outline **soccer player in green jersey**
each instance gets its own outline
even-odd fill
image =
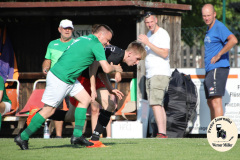
[[[79,144],[85,146],[90,146],[94,144],[86,140],[82,133],[83,128],[86,118],[87,107],[88,107],[91,101],[91,98],[87,92],[81,84],[77,79],[81,74],[83,70],[90,66],[95,60],[99,62],[104,72],[107,73],[114,72],[112,71],[122,72],[121,66],[117,65],[111,65],[107,62],[104,49],[105,46],[108,45],[113,35],[113,31],[106,25],[100,25],[94,32],[88,36],[83,36],[76,39],[68,48],[62,55],[57,62],[48,72],[46,80],[46,88],[43,95],[42,100],[44,106],[42,110],[37,113],[32,119],[29,125],[20,135],[16,136],[14,141],[19,145],[22,150],[28,149],[28,143],[29,137],[39,129],[45,120],[49,117],[55,112],[56,108],[62,101],[65,96],[69,94],[79,101],[78,105],[75,111],[75,125],[72,138],[71,136],[71,144]],[[124,94],[118,90],[114,90],[113,92],[120,100]]]

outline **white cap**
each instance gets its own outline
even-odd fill
[[[67,19],[63,20],[60,22],[59,27],[67,28],[70,27],[73,29],[74,29],[72,22],[73,21],[71,21]]]

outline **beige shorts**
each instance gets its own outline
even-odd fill
[[[170,77],[168,76],[160,75],[156,75],[146,80],[146,89],[148,97],[149,104],[152,105],[159,105],[163,106],[163,104],[164,96],[168,88],[169,83],[170,79]]]

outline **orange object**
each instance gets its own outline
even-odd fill
[[[131,96],[130,92],[129,92],[125,100],[124,101],[123,105],[121,107],[115,114],[116,115],[122,115],[122,111],[128,102],[131,101]],[[124,113],[124,115],[136,115],[136,113]]]
[[[14,115],[18,109],[19,108],[19,104],[17,92],[17,89],[6,89],[6,94],[7,92],[8,97],[11,101],[12,102],[11,111],[5,114],[4,116]]]
[[[34,116],[34,115],[41,109],[36,106],[30,106],[30,110],[28,118],[27,117],[27,122],[26,122],[28,126],[30,124],[31,120]]]
[[[10,112],[8,112],[3,116],[14,116],[18,110],[19,108],[19,88],[20,84],[18,80],[12,79],[7,79],[5,84],[10,83],[16,83],[16,88],[6,88],[6,93],[8,97],[11,101],[12,103]]]
[[[62,110],[67,111],[69,110],[67,106],[67,104],[64,98],[63,102],[63,106]]]
[[[191,79],[204,79],[205,77],[205,75],[190,75]],[[233,78],[231,79],[235,78],[234,79],[238,78],[238,75],[236,74],[232,74],[234,75],[228,75],[228,78]]]
[[[90,140],[88,141],[91,142],[95,145],[89,146],[86,147],[89,148],[96,148],[105,147],[109,147],[105,145],[100,141],[96,141]]]

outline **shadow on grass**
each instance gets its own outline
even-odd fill
[[[86,148],[85,146],[77,145],[67,144],[59,145],[55,144],[57,145],[46,145],[42,147],[38,147],[34,148],[34,144],[30,145],[32,144],[29,144],[29,150],[45,149],[56,148]],[[119,141],[117,142],[103,142],[104,145],[111,147],[118,145],[125,145],[134,144],[138,144],[138,142],[128,141],[130,142],[122,141],[124,142]]]
[[[67,144],[63,145],[51,146],[45,146],[42,148],[68,148],[66,147],[71,148],[69,147],[74,148],[87,148],[85,146],[77,145],[73,145],[69,144],[65,145]],[[110,147],[112,146],[119,145],[132,144],[134,143],[115,143],[111,142],[109,143],[102,143],[105,145]],[[41,149],[39,148],[34,148],[37,149]],[[136,142],[135,144],[137,144]]]
[[[45,146],[42,148],[85,148],[85,146],[78,145],[74,145],[68,144],[67,146],[66,144],[64,145],[50,146]]]
[[[35,150],[44,149],[59,148],[86,148],[85,146],[77,145],[68,144],[58,145],[45,146],[41,147],[37,147],[35,148],[33,144],[31,144],[33,145],[29,144],[29,150]],[[106,142],[106,143],[104,142],[102,143],[109,147],[112,147],[116,145],[125,145],[134,144],[138,144],[138,143],[130,141],[131,142],[118,142],[120,143],[116,142],[118,143],[114,142]],[[20,147],[19,150],[21,150]]]

